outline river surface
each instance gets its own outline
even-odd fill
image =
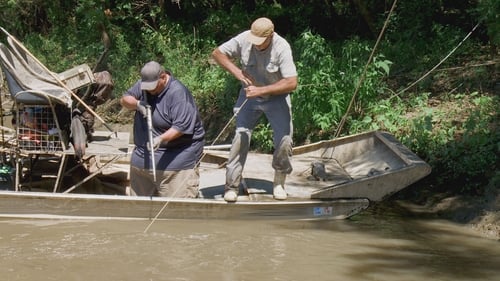
[[[88,221],[9,219],[0,219],[0,280],[129,280],[133,281],[180,280],[322,280],[399,280],[500,280],[500,242],[478,236],[468,228],[444,221],[403,217],[399,214],[374,212],[369,210],[350,219],[318,222],[297,221],[156,221],[149,227],[150,221],[130,221],[102,220]]]

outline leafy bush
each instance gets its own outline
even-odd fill
[[[295,138],[300,142],[305,141],[313,141],[323,138],[329,138],[333,136],[342,117],[346,112],[364,68],[371,50],[367,43],[355,38],[347,41],[336,47],[325,41],[321,36],[315,35],[310,32],[305,32],[295,43],[295,53],[299,75],[299,86],[297,90],[292,96],[292,102],[294,118],[294,124],[298,129],[295,134]],[[357,95],[355,112],[350,113],[359,116],[363,108],[385,91],[385,84],[382,78],[388,74],[391,62],[384,59],[384,55],[377,55],[367,69],[365,77]]]
[[[458,186],[464,189],[459,191],[473,191],[477,185],[485,185],[488,180],[488,174],[494,173],[499,161],[500,149],[500,134],[498,130],[498,109],[500,105],[499,99],[495,97],[483,96],[473,93],[468,95],[460,94],[453,96],[451,101],[445,102],[439,107],[432,109],[423,107],[410,121],[408,125],[400,128],[406,128],[396,133],[403,143],[427,161],[433,168],[434,178],[438,184],[450,187]]]
[[[460,123],[448,127],[455,129],[455,133],[445,145],[436,148],[432,153],[431,163],[436,167],[436,172],[439,176],[438,181],[443,184],[454,182],[461,183],[462,188],[470,191],[475,189],[479,185],[484,186],[487,182],[487,174],[493,172],[498,162],[500,151],[500,134],[496,125],[498,118],[498,109],[500,104],[498,99],[486,96],[477,96],[477,93],[465,98],[473,105],[460,113],[467,117]],[[465,96],[461,95],[456,98],[463,99]],[[458,119],[461,116],[454,116]]]

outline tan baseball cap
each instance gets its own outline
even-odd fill
[[[252,23],[251,27],[250,32],[247,37],[248,41],[255,45],[261,45],[266,39],[269,36],[274,33],[274,25],[270,19],[263,17],[257,19]]]

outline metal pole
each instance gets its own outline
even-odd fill
[[[153,137],[153,131],[152,120],[151,107],[150,105],[146,105],[147,116],[146,117],[147,121],[148,133],[149,146],[151,162],[151,167],[153,175],[154,182],[156,183],[156,167],[154,154],[155,154],[154,148]]]

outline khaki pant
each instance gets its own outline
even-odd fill
[[[198,197],[199,185],[199,171],[197,168],[177,171],[156,171],[157,182],[153,182],[153,176],[150,170],[146,170],[131,166],[130,169],[130,180],[132,192],[132,195],[143,196],[156,196],[167,197],[190,198],[194,198]]]

